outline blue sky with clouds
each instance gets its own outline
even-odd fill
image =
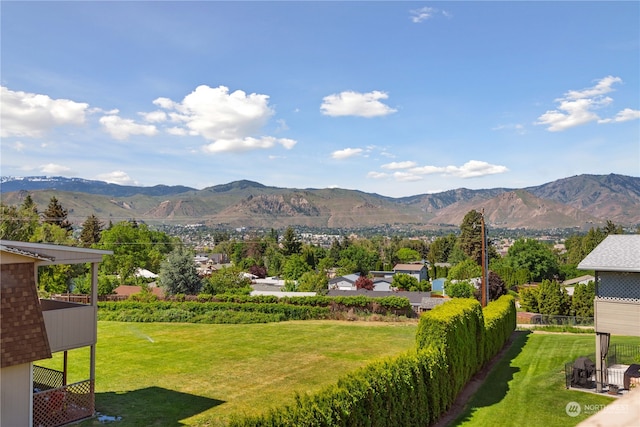
[[[182,2],[158,1],[129,2],[1,2],[1,175],[62,175],[137,185],[178,184],[201,188],[245,178],[278,187],[312,188],[339,187],[398,197],[461,188],[524,187],[582,173],[640,175],[640,2],[616,2]]]

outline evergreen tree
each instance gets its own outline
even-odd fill
[[[574,291],[571,303],[571,314],[578,317],[594,317],[595,281],[591,281],[586,284],[578,284],[574,287]]]
[[[482,263],[482,229],[481,225],[482,219],[482,214],[474,210],[472,210],[466,214],[460,227],[461,233],[458,239],[458,245],[466,255],[472,259],[479,265]]]
[[[52,196],[46,209],[42,214],[43,222],[56,225],[65,230],[71,232],[73,228],[71,224],[67,219],[68,215],[67,209],[63,208],[56,197]]]
[[[557,281],[544,280],[539,287],[538,302],[539,313],[547,315],[557,315],[564,316],[569,315],[571,301],[565,289],[563,289]]]
[[[79,238],[81,243],[83,247],[91,247],[91,246],[99,243],[102,231],[102,223],[95,215],[91,214],[85,221],[82,225],[82,231]]]
[[[32,200],[31,194],[27,194],[21,206],[21,210],[25,212],[30,212],[37,215],[38,213],[37,206],[33,199]]]
[[[294,254],[299,254],[302,247],[302,243],[301,243],[292,227],[288,227],[285,232],[283,236],[282,243],[282,250],[284,255],[287,256]]]
[[[539,298],[539,288],[535,287],[529,288],[524,288],[520,290],[520,303],[521,307],[524,311],[534,313],[538,313],[539,311],[538,296]]]
[[[193,254],[181,246],[179,246],[172,251],[161,265],[159,275],[159,282],[167,295],[184,294],[194,295],[200,292],[202,286],[202,282],[199,276],[198,276]]]

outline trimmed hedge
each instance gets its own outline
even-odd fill
[[[293,404],[272,410],[267,414],[230,420],[230,427],[285,426],[319,426],[369,427],[424,426],[434,423],[453,403],[461,388],[507,340],[515,328],[515,304],[512,296],[503,296],[483,310],[475,300],[454,299],[424,314],[421,318],[416,336],[417,349],[399,356],[372,363],[340,379],[337,383],[311,395],[297,395]]]
[[[328,318],[330,314],[330,309],[326,307],[302,306],[283,304],[240,303],[220,302],[160,301],[150,302],[124,301],[122,302],[98,302],[98,320],[105,320],[139,322],[178,322],[201,323],[261,323],[291,320],[300,320],[323,319]]]
[[[443,352],[449,364],[451,384],[453,390],[456,395],[473,375],[481,368],[485,361],[484,352],[485,331],[483,314],[480,303],[473,299],[454,298],[450,301],[428,312],[421,317],[416,335],[416,341],[418,348],[433,347]]]
[[[516,327],[517,321],[517,311],[515,305],[515,299],[511,296],[504,295],[483,309],[486,334],[485,341],[485,359],[488,361],[496,355],[504,345]]]
[[[142,301],[134,300],[98,302],[98,320],[107,320],[141,322],[186,322],[209,323],[259,323],[292,320],[306,320],[335,318],[331,313],[344,312],[352,309],[364,313],[391,314],[408,314],[412,312],[409,300],[404,297],[393,297],[373,298],[364,296],[338,297],[315,296],[311,297],[286,297],[280,298],[270,295],[260,295],[254,296],[234,294],[212,295],[202,294],[192,299],[186,300],[184,295],[178,295],[171,299],[160,301]],[[234,313],[246,313],[240,315]]]

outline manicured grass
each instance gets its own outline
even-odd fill
[[[100,322],[98,326],[96,401],[97,411],[106,415],[123,417],[117,426],[134,426],[223,425],[232,415],[255,414],[292,401],[296,393],[312,392],[332,383],[345,374],[375,359],[399,354],[414,346],[416,323],[305,321],[249,325],[227,325]],[[70,383],[88,378],[89,355],[85,348],[69,352]],[[58,353],[56,359],[36,364],[61,369],[62,359]],[[93,419],[82,425],[104,425]]]
[[[468,402],[464,411],[451,425],[484,426],[574,426],[613,400],[611,397],[578,391],[567,390],[565,386],[564,365],[580,356],[588,356],[595,352],[595,335],[536,333],[519,331],[513,345],[502,360],[497,364],[472,399]],[[640,338],[612,336],[611,344],[640,344]],[[584,409],[578,417],[567,416],[566,407],[569,402],[576,402]]]

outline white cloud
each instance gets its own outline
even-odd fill
[[[499,174],[508,172],[508,168],[500,165],[493,165],[483,161],[471,160],[459,167],[453,166],[447,166],[444,174],[464,178],[470,178],[479,177],[487,175]]]
[[[406,161],[402,162],[393,162],[386,164],[382,165],[381,167],[385,169],[393,169],[391,170],[400,169],[406,169],[415,167],[417,165],[416,162],[412,161]]]
[[[423,175],[440,174],[443,176],[449,176],[461,178],[472,178],[508,172],[508,168],[500,165],[493,165],[483,161],[471,160],[461,166],[433,166],[429,165],[425,166],[409,166],[412,162],[396,162],[381,166],[387,169],[403,169],[405,170],[395,172],[391,175],[385,173],[371,172],[367,175],[370,178],[385,178],[391,176],[396,180],[404,182],[421,180]]]
[[[323,98],[323,102],[320,107],[322,114],[330,116],[352,116],[369,117],[384,116],[398,111],[379,101],[382,99],[387,99],[388,95],[384,92],[378,91],[374,91],[367,93],[359,93],[351,91],[345,91],[338,94],[329,95]]]
[[[184,136],[188,135],[188,133],[186,129],[178,127],[171,127],[166,129],[166,132],[172,135],[177,136]]]
[[[126,172],[118,170],[111,172],[97,175],[96,178],[99,180],[104,181],[108,183],[112,183],[122,185],[137,185],[138,183],[129,176]]]
[[[422,180],[422,176],[413,173],[407,172],[396,172],[393,174],[394,178],[398,181],[405,182],[412,182]]]
[[[390,175],[388,174],[383,172],[369,171],[367,175],[368,178],[377,179],[387,178]]]
[[[24,150],[25,146],[25,144],[24,143],[20,141],[16,141],[13,145],[14,150],[20,152]]]
[[[332,158],[340,160],[352,157],[357,156],[363,153],[364,150],[360,148],[345,148],[345,149],[334,151],[331,155]]]
[[[450,12],[431,7],[423,7],[418,9],[410,10],[410,18],[413,23],[421,23],[434,17],[435,15],[440,14],[447,18],[451,18],[453,16]]]
[[[208,153],[235,152],[241,152],[259,149],[268,149],[274,147],[277,143],[290,150],[297,142],[293,140],[284,138],[279,139],[271,136],[257,138],[249,137],[238,139],[220,139],[210,144],[203,146],[203,150]]]
[[[172,119],[183,122],[185,127],[190,130],[190,134],[197,134],[211,141],[223,140],[230,141],[241,141],[247,137],[254,136],[267,122],[274,112],[268,105],[269,96],[255,93],[247,94],[239,89],[231,93],[227,87],[221,86],[214,88],[204,85],[200,85],[179,104],[166,98],[157,98],[153,103],[178,114],[170,114]]]
[[[603,119],[599,120],[599,123],[603,123],[622,122],[633,120],[640,119],[640,110],[634,110],[629,108],[625,108],[625,109],[621,111],[613,118]]]
[[[0,118],[2,125],[0,132],[0,137],[10,137],[14,136],[39,138],[56,126],[63,125],[83,125],[89,105],[85,103],[80,103],[66,99],[53,99],[45,95],[10,90],[2,85],[0,91]]]
[[[49,164],[41,165],[40,168],[41,173],[43,173],[49,175],[55,175],[68,174],[72,171],[69,167],[61,165],[50,163]]]
[[[602,119],[593,111],[613,103],[613,98],[604,95],[613,91],[612,87],[614,83],[623,83],[619,77],[608,76],[601,79],[592,87],[580,90],[571,90],[565,93],[563,97],[555,100],[558,104],[557,109],[547,111],[539,117],[535,124],[548,126],[547,130],[552,131],[562,131],[577,126],[593,122],[604,123],[621,122],[640,118],[640,114],[633,110],[626,108],[618,113],[614,118],[608,118]]]
[[[521,124],[504,124],[493,127],[491,130],[498,131],[512,131],[519,135],[523,135],[527,132],[526,131],[525,127]]]
[[[241,90],[237,90],[231,93],[227,87],[221,86],[213,88],[206,85],[200,85],[180,102],[176,102],[168,98],[158,98],[152,102],[163,109],[167,110],[165,118],[177,125],[165,130],[170,134],[181,136],[187,135],[194,136],[200,136],[211,142],[201,148],[207,153],[240,152],[258,149],[266,149],[274,147],[278,144],[287,149],[291,149],[297,144],[296,140],[285,138],[277,138],[270,136],[257,136],[261,130],[274,114],[274,110],[269,106],[269,96],[255,93],[248,94]],[[284,131],[288,129],[286,123],[282,119],[279,123],[278,131]]]
[[[153,136],[158,133],[157,128],[153,125],[148,125],[136,123],[130,119],[125,119],[115,115],[108,115],[100,118],[99,121],[108,133],[114,138],[120,140],[126,140],[132,135],[140,135]]]
[[[143,113],[139,113],[144,117],[145,121],[152,123],[161,123],[166,121],[167,119],[167,115],[165,112],[161,111],[152,111],[154,112]]]
[[[615,83],[622,83],[622,81],[619,77],[607,76],[596,83],[596,85],[592,87],[577,91],[573,90],[568,91],[565,95],[565,99],[577,99],[592,98],[606,94],[611,92],[614,90],[611,86]]]

